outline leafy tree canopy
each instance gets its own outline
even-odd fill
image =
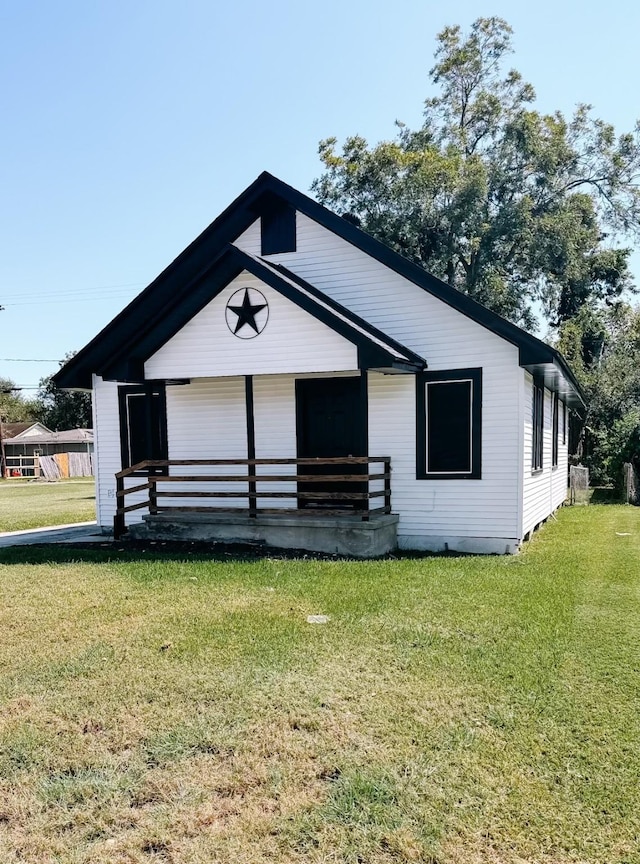
[[[56,387],[52,380],[52,375],[40,380],[37,396],[38,419],[53,431],[65,430],[77,428],[92,428],[92,417],[91,394],[78,391],[66,391]],[[60,366],[64,365],[76,352],[71,352],[60,362]]]
[[[14,381],[8,378],[0,378],[0,420],[6,423],[25,422],[34,421],[36,418],[36,408],[33,402],[24,399],[21,394]]]
[[[619,483],[622,478],[622,462],[635,461],[640,469],[640,310],[620,302],[612,307],[598,310],[585,306],[569,321],[562,326],[559,333],[558,346],[570,363],[587,396],[587,414],[581,445],[580,459],[590,468],[592,483]]]
[[[431,81],[439,94],[426,100],[423,127],[413,131],[398,121],[396,138],[371,146],[359,135],[347,138],[340,152],[335,137],[320,142],[319,152],[325,171],[311,186],[319,199],[406,256],[503,315],[526,326],[535,327],[532,304],[539,301],[552,326],[572,318],[585,303],[615,300],[631,283],[628,265],[630,251],[616,242],[640,235],[640,125],[628,134],[616,135],[612,126],[593,116],[590,106],[581,105],[569,119],[560,112],[545,115],[532,108],[536,93],[517,71],[505,69],[505,62],[512,49],[512,30],[504,20],[494,17],[477,19],[465,37],[458,26],[445,28],[438,36]]]

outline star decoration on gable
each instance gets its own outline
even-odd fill
[[[247,339],[254,338],[264,330],[268,319],[269,309],[266,299],[261,292],[253,288],[245,288],[237,290],[228,301],[225,312],[227,325],[232,333],[240,338]]]

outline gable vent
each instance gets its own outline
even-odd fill
[[[296,251],[296,210],[285,202],[275,201],[262,213],[261,224],[261,255],[270,255]]]

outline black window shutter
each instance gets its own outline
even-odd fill
[[[276,254],[296,251],[296,210],[283,202],[273,202],[270,207],[263,212],[261,219],[261,255],[267,255]]]
[[[544,432],[544,384],[534,381],[533,388],[532,413],[532,470],[539,470],[543,468]]]
[[[416,479],[482,479],[482,368],[469,368],[420,373],[416,378]]]
[[[552,431],[552,466],[554,467],[558,465],[558,449],[559,440],[558,442],[559,428],[559,411],[558,396],[555,392],[553,395]]]
[[[442,383],[434,382],[427,384],[427,469],[428,473],[471,472],[471,381],[466,381]]]

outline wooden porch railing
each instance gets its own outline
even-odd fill
[[[146,460],[115,474],[117,507],[114,523],[114,535],[116,539],[126,532],[126,513],[146,508],[149,513],[177,512],[244,514],[254,518],[261,514],[292,515],[356,515],[366,522],[372,515],[391,513],[391,470],[390,457],[341,457],[337,458],[173,460]],[[186,469],[194,467],[219,468],[223,466],[246,467],[247,474],[227,474],[221,473],[191,474],[181,471],[175,474],[170,473],[171,468]],[[205,486],[213,484],[244,483],[245,489],[176,489],[176,484]],[[235,499],[247,499],[248,507],[206,506],[206,499]],[[265,474],[257,471],[261,466],[296,466],[296,473]],[[294,499],[295,507],[264,507],[259,503],[265,499]],[[203,504],[181,506],[162,503],[167,499],[204,499]],[[144,500],[126,506],[125,497],[140,492],[148,492]],[[292,490],[269,489],[269,484],[295,483]],[[144,482],[129,486],[124,482],[129,478],[144,478]],[[372,508],[377,499],[384,502]],[[378,466],[376,471],[371,470],[372,465]]]

